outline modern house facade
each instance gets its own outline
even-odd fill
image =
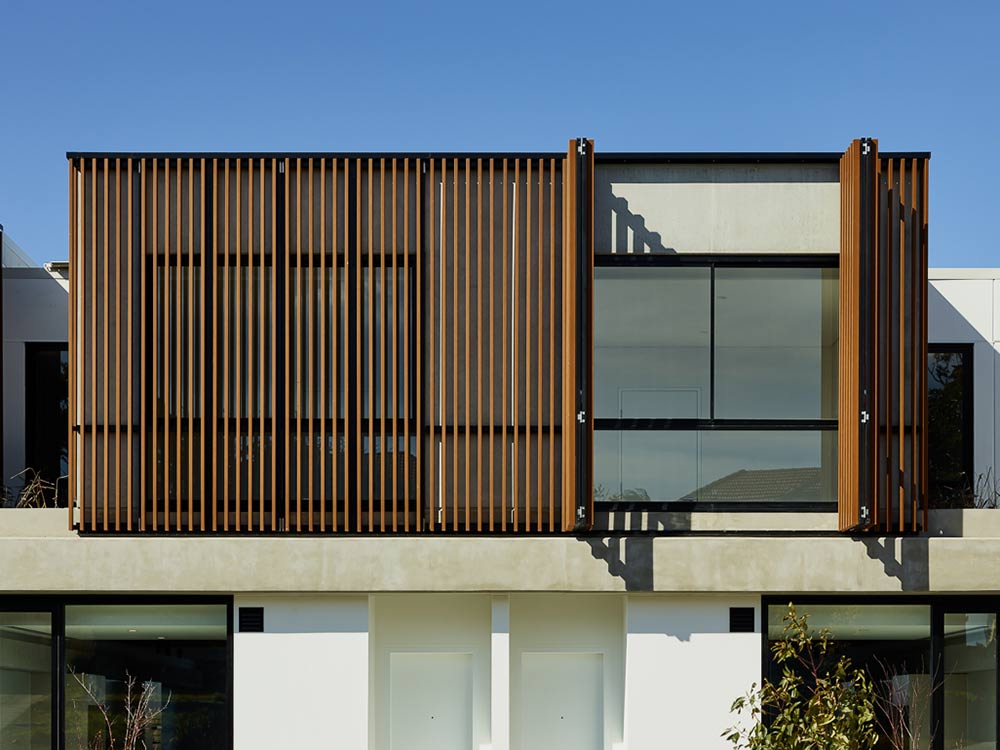
[[[0,746],[76,750],[108,731],[101,710],[119,711],[130,676],[149,684],[157,717],[143,733],[149,748],[559,749],[724,748],[732,700],[774,669],[767,651],[790,601],[892,690],[916,735],[913,749],[996,748],[1000,571],[997,412],[1000,270],[927,269],[929,153],[881,153],[874,139],[855,140],[843,154],[606,154],[579,138],[564,153],[516,154],[69,154],[69,268],[4,276],[4,473],[8,478],[32,463],[53,488],[12,494],[0,514]]]

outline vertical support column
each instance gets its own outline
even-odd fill
[[[491,704],[490,713],[491,743],[490,750],[509,750],[510,704],[510,602],[508,596],[492,596],[491,608]]]
[[[565,166],[564,188],[563,337],[564,386],[563,391],[563,504],[562,520],[564,531],[589,528],[593,517],[592,469],[592,386],[591,379],[593,339],[592,327],[593,263],[594,144],[592,140],[575,139],[570,141]]]

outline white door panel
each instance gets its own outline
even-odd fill
[[[522,684],[523,750],[604,750],[603,704],[603,655],[598,653],[525,653],[522,658],[521,680]]]
[[[473,667],[471,653],[391,653],[390,658],[390,750],[470,750],[472,746]]]

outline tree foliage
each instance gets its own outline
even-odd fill
[[[825,629],[814,633],[808,628],[808,615],[798,615],[792,604],[784,618],[783,637],[770,646],[775,660],[782,672],[776,683],[766,679],[732,704],[732,711],[742,716],[741,722],[722,733],[735,750],[873,750],[877,741],[874,688],[863,670],[855,668],[847,656],[835,657],[829,632]]]

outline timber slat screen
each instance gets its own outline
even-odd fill
[[[879,156],[876,140],[855,140],[841,161],[840,401],[839,430],[839,521],[841,530],[881,531],[887,533],[917,532],[927,528],[927,313],[928,158]]]
[[[592,220],[592,206],[564,176],[592,168],[592,143],[572,141],[566,155],[406,156],[155,156],[70,158],[70,510],[72,527],[95,533],[343,533],[543,533],[571,531],[590,522],[585,500],[565,480],[564,467],[575,463],[579,431],[562,427],[578,405],[563,402],[568,338],[589,329],[589,319],[566,314],[564,294],[591,251],[576,229],[578,209]]]

